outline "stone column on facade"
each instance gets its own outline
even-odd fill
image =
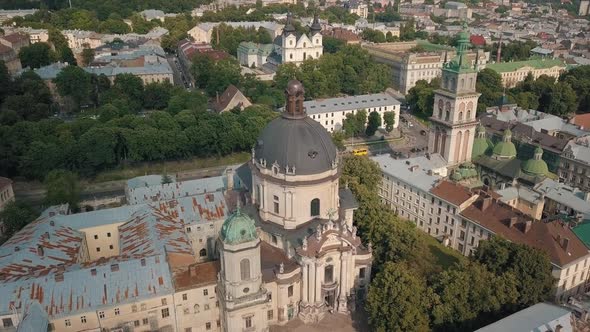
[[[303,261],[302,274],[303,279],[302,284],[302,301],[305,303],[309,302],[308,301],[308,265],[306,261]]]
[[[290,194],[291,201],[290,212],[289,210],[290,214],[289,216],[291,219],[294,218],[293,212],[295,199],[294,196],[296,195],[292,192],[288,193]]]
[[[316,261],[316,271],[315,276],[316,274],[315,293],[315,301],[318,305],[319,304],[323,303],[324,299],[322,297],[322,290],[321,292],[322,281],[324,276],[324,272],[322,268],[322,262],[320,261]]]
[[[315,298],[315,277],[316,273],[315,269],[315,265],[312,261],[308,266],[309,275],[308,282],[308,300],[310,303],[314,302]]]
[[[349,253],[343,252],[341,258],[341,271],[340,286],[340,292],[338,300],[338,312],[346,312],[347,310],[348,276],[349,272],[348,265],[349,267],[348,261]]]

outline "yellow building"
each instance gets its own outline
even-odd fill
[[[561,60],[541,59],[533,60],[499,63],[489,64],[485,67],[496,71],[501,75],[503,84],[506,87],[514,87],[519,82],[524,81],[528,74],[531,73],[535,79],[542,75],[546,75],[557,79],[559,76],[566,68],[565,64]]]

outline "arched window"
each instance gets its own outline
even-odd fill
[[[316,44],[319,44],[319,40],[320,39],[316,38]]]
[[[445,116],[445,121],[449,121],[450,115],[449,109],[448,111],[447,109]]]
[[[304,49],[306,47],[306,43],[304,41],[303,45]]]
[[[199,251],[199,255],[200,257],[204,257],[207,256],[207,252],[206,249],[202,248],[204,249],[202,249]]]
[[[200,312],[200,306],[197,304],[195,304],[194,307],[194,312],[195,314]]]
[[[312,200],[310,204],[310,212],[311,216],[319,216],[320,214],[320,200],[317,198],[316,198]]]
[[[333,265],[327,265],[325,266],[324,277],[324,283],[328,284],[333,282],[333,269],[334,271]]]
[[[459,112],[458,120],[461,121],[463,120],[463,112]]]
[[[240,267],[241,279],[242,281],[250,279],[250,263],[249,259],[245,258],[240,261]]]
[[[473,82],[473,78],[470,78],[470,88],[473,88],[474,86]]]
[[[291,54],[289,55],[290,59],[293,59],[293,54]]]
[[[469,109],[467,112],[467,118],[468,120],[471,119],[471,112]]]
[[[305,51],[303,54],[303,59],[305,60],[307,58],[306,53]]]
[[[465,83],[463,78],[462,80],[461,78],[461,89],[465,88],[464,87],[464,83]]]
[[[293,45],[293,40],[290,40],[289,44],[292,45]]]

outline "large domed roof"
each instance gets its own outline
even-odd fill
[[[499,157],[507,158],[511,158],[516,157],[517,153],[515,146],[512,142],[500,142],[498,143],[497,143],[493,150],[493,154]]]
[[[281,116],[270,122],[263,130],[258,139],[255,149],[255,158],[258,162],[261,159],[265,160],[267,169],[272,169],[274,162],[278,163],[281,173],[286,173],[285,169],[295,167],[294,175],[307,175],[316,174],[331,170],[333,163],[337,157],[337,150],[329,133],[317,122],[306,116],[298,118],[292,118]]]

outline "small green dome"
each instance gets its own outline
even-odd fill
[[[545,161],[543,160],[530,159],[523,163],[522,170],[526,173],[532,175],[541,175],[543,176],[548,174],[548,167]]]
[[[454,171],[451,176],[451,179],[454,181],[461,181],[462,179],[462,177],[459,171]]]
[[[250,217],[243,213],[238,209],[229,218],[225,220],[222,226],[220,235],[222,240],[226,243],[231,244],[237,244],[257,240],[257,235],[255,223]]]
[[[516,151],[515,145],[511,142],[501,142],[497,143],[493,150],[493,154],[500,157],[507,158],[511,158],[516,157],[517,152]]]
[[[477,170],[473,168],[471,169],[469,169],[469,173],[470,177],[477,177],[478,175]]]
[[[474,158],[479,157],[479,156],[488,154],[492,149],[493,145],[487,138],[483,137],[484,138],[480,137],[474,139],[474,141],[472,151],[472,158]]]

